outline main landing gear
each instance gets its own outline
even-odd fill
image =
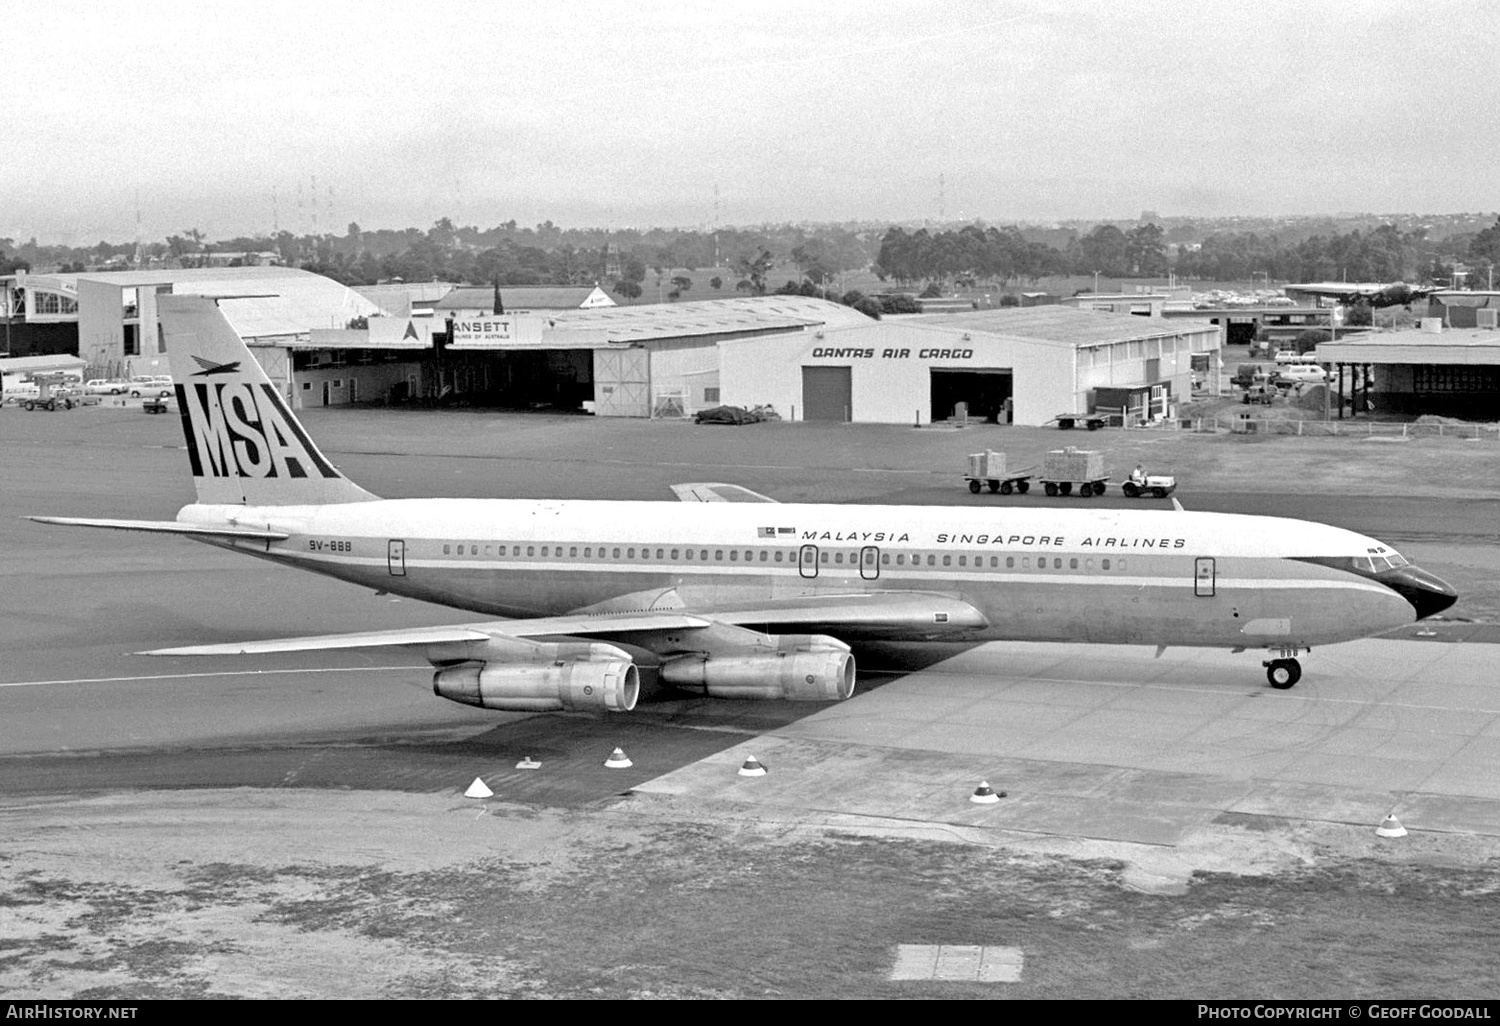
[[[1298,650],[1294,648],[1281,650],[1281,657],[1263,662],[1269,683],[1275,688],[1281,690],[1290,689],[1300,680],[1302,669],[1296,657]]]

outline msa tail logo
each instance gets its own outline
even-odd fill
[[[219,374],[227,374],[237,372],[240,366],[240,360],[221,364],[216,364],[195,355],[191,357],[202,369],[191,376],[209,376]]]
[[[273,385],[238,382],[178,384],[177,389],[193,475],[197,477],[302,478],[318,475],[325,478],[341,477],[312,444]]]

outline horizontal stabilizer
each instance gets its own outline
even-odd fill
[[[261,529],[200,525],[170,521],[151,521],[40,516],[27,516],[29,520],[46,524],[192,536],[277,541],[291,537],[288,533]]]
[[[777,500],[738,485],[714,482],[673,484],[671,488],[681,502],[777,503]]]

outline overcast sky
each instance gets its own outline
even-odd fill
[[[1484,0],[1195,0],[1057,0],[780,3],[601,2],[400,4],[371,2],[48,2],[8,6],[0,81],[8,130],[0,150],[0,236],[78,243],[134,238],[138,205],[145,240],[197,226],[213,239],[280,228],[295,231],[424,226],[445,215],[463,224],[710,225],[772,222],[944,218],[999,221],[1180,215],[1486,211],[1496,208],[1500,81],[1495,72],[1500,10]]]

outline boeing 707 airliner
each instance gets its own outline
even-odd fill
[[[1319,523],[1234,514],[1045,507],[988,509],[780,503],[726,484],[679,485],[685,500],[736,498],[733,502],[546,501],[437,498],[381,499],[351,482],[318,449],[211,297],[162,296],[158,305],[198,499],[169,522],[32,516],[38,522],[174,534],[368,587],[497,618],[459,625],[161,649],[155,655],[244,654],[383,646],[417,648],[433,663],[436,695],[496,711],[631,710],[638,699],[641,665],[656,666],[662,682],[717,697],[839,700],[852,695],[856,674],[850,643],[867,640],[1040,641],[1267,649],[1267,678],[1276,688],[1291,688],[1302,676],[1298,655],[1313,646],[1378,634],[1440,612],[1457,600],[1453,589],[1374,538]]]

